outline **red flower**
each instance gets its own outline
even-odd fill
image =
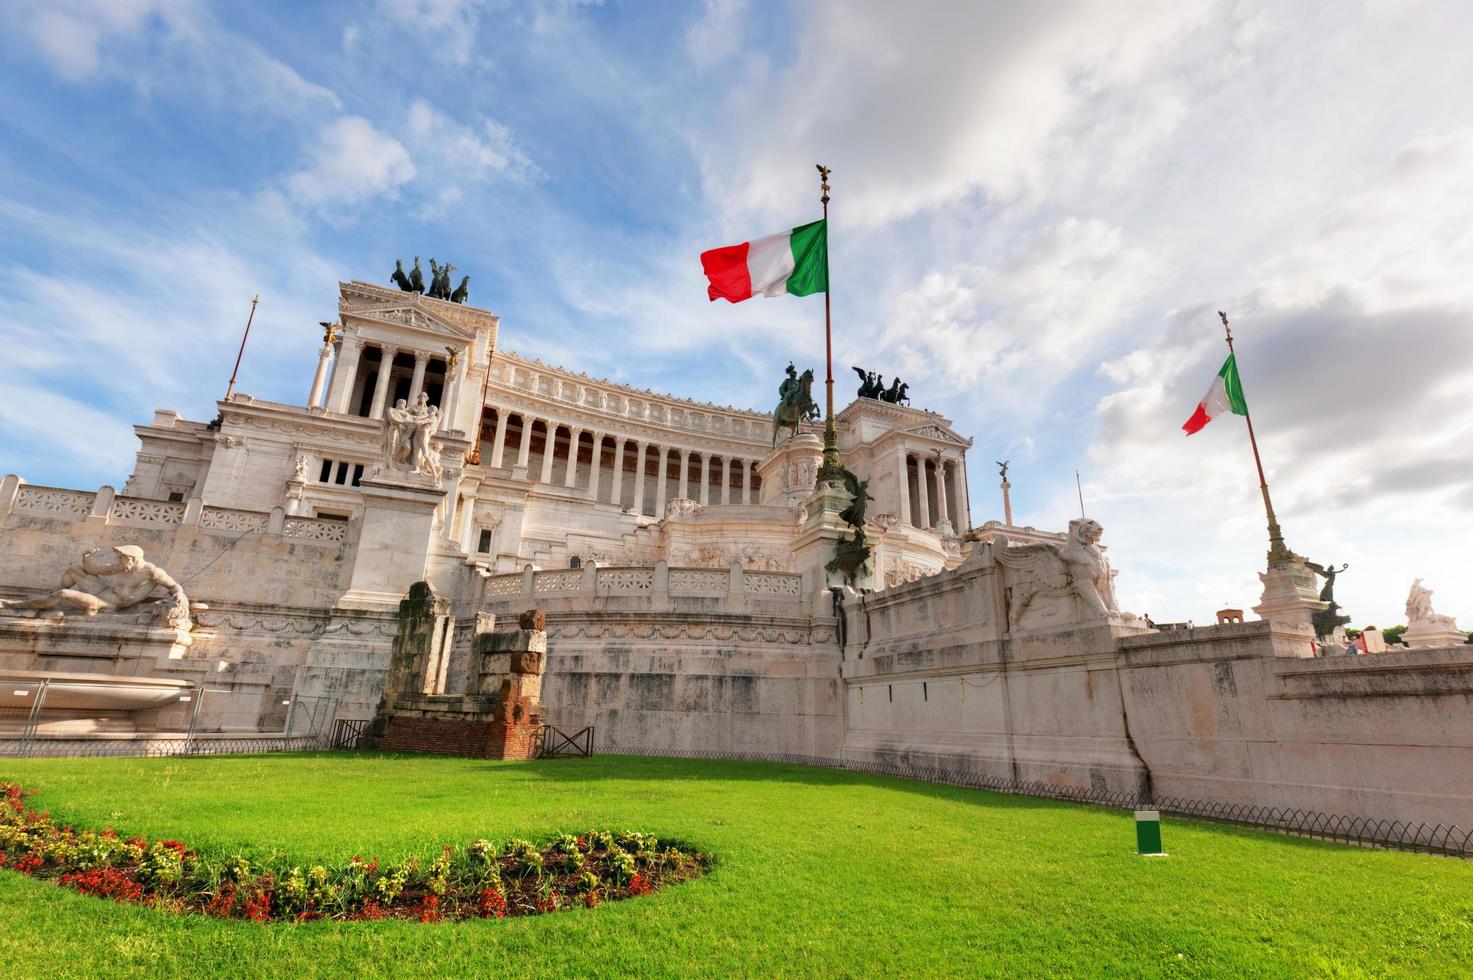
[[[234,884],[229,882],[223,882],[215,895],[205,907],[205,913],[219,917],[229,917],[233,910],[236,898],[236,890]]]
[[[498,891],[494,889],[489,889],[482,892],[479,898],[478,905],[479,912],[483,918],[504,918],[507,910],[507,902],[504,896]]]
[[[373,901],[369,901],[364,906],[360,914],[359,918],[369,921],[377,921],[382,920],[388,917],[388,912],[383,906]]]
[[[71,887],[84,894],[121,901],[137,902],[143,900],[144,890],[142,883],[132,879],[127,872],[114,869],[92,869],[87,871],[64,874],[59,880],[61,884]]]
[[[40,868],[44,862],[39,856],[33,855],[25,855],[18,860],[15,867],[17,871],[27,875],[31,875],[36,870]]]
[[[182,843],[176,840],[166,840],[160,843],[162,847],[176,851],[181,858],[186,854],[186,846]]]
[[[272,895],[268,892],[259,892],[247,898],[242,904],[242,911],[246,918],[252,921],[261,922],[269,921],[271,917],[270,906]]]
[[[418,918],[421,923],[428,923],[439,922],[441,918],[439,907],[440,902],[438,896],[431,894],[425,895],[418,910]]]
[[[631,897],[650,894],[652,890],[650,882],[640,874],[636,873],[632,878],[628,887],[628,892]]]

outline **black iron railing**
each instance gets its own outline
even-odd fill
[[[537,758],[589,757],[593,754],[594,726],[589,726],[569,734],[555,726],[545,725],[539,728]]]

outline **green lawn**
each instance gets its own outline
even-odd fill
[[[175,915],[88,898],[9,872],[0,872],[0,976],[225,974],[258,976],[459,974],[480,976],[572,974],[945,974],[1191,976],[1473,975],[1473,865],[1452,859],[1369,851],[1168,818],[1164,830],[1169,858],[1137,859],[1129,813],[876,777],[791,766],[618,757],[522,764],[366,753],[184,759],[0,760],[0,776],[40,790],[36,805],[81,825],[179,837],[200,850],[277,850],[302,861],[435,853],[440,843],[602,828],[647,830],[716,852],[719,863],[709,876],[643,898],[525,919],[436,925],[396,922],[263,925]]]

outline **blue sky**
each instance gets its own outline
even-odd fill
[[[450,260],[471,277],[472,302],[501,314],[503,345],[528,355],[657,390],[765,410],[786,360],[822,367],[819,298],[707,304],[697,253],[813,219],[817,213],[814,161],[833,166],[833,297],[840,392],[849,392],[855,362],[907,379],[916,404],[945,413],[977,441],[969,474],[976,520],[999,516],[994,459],[1009,458],[1018,520],[1057,528],[1075,514],[1074,469],[1082,471],[1090,513],[1105,525],[1124,605],[1160,619],[1207,619],[1220,604],[1251,605],[1263,551],[1261,515],[1243,426],[1229,419],[1186,441],[1178,431],[1224,356],[1215,309],[1232,312],[1244,378],[1290,545],[1314,559],[1352,563],[1338,588],[1356,622],[1394,623],[1413,575],[1437,589],[1436,606],[1473,624],[1473,575],[1455,553],[1473,503],[1470,193],[1473,189],[1473,24],[1457,2],[908,4],[371,2],[348,4],[216,4],[200,0],[53,0],[20,3],[0,44],[0,343],[0,469],[55,486],[122,485],[132,465],[132,426],[163,405],[206,419],[225,384],[252,294],[262,298],[239,387],[271,399],[303,400],[338,278],[385,281],[396,257]]]

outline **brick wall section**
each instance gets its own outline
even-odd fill
[[[386,750],[430,753],[477,757],[509,758],[514,756],[490,756],[488,752],[491,743],[493,722],[488,721],[476,721],[447,718],[428,718],[389,716],[384,734],[378,741],[378,747]],[[513,757],[529,758],[531,754]]]

